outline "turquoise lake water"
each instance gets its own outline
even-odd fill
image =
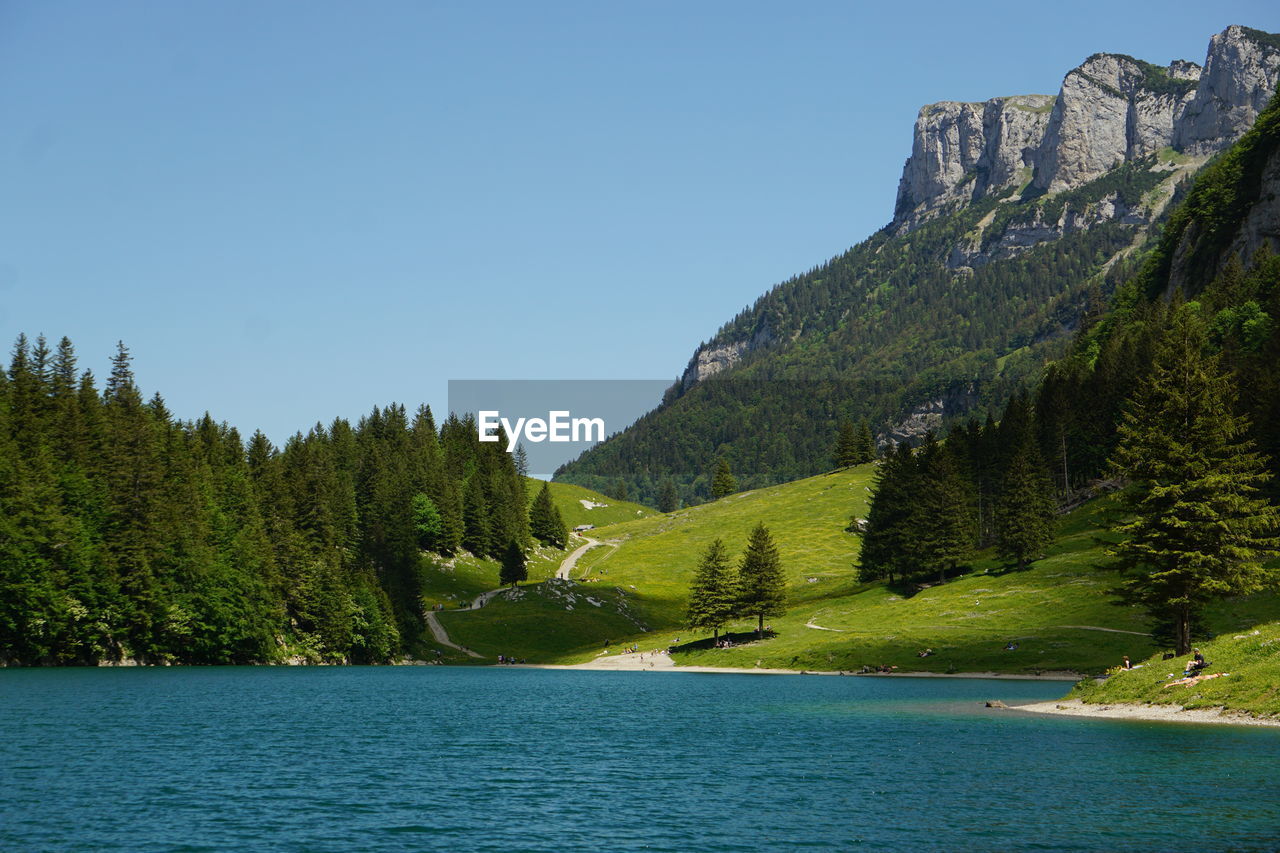
[[[0,670],[0,850],[243,851],[397,851],[1122,850],[1199,851],[1280,849],[1280,730],[1050,718],[983,708],[983,700],[1026,701],[1059,697],[1068,685],[1039,682],[558,671],[485,668],[396,667]]]

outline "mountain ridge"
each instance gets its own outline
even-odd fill
[[[1154,230],[1193,174],[1248,128],[1280,82],[1280,37],[1235,25],[1211,38],[1204,67],[1180,59],[1161,67],[1121,54],[1095,54],[1067,73],[1058,95],[1012,95],[975,103],[943,101],[921,108],[892,221],[853,248],[770,289],[698,346],[658,410],[561,470],[560,477],[602,490],[622,476],[643,499],[652,500],[657,479],[672,473],[689,500],[706,499],[704,472],[715,457],[726,457],[751,488],[819,472],[830,466],[824,442],[801,430],[833,432],[840,419],[868,417],[883,440],[910,440],[947,418],[996,410],[1064,346],[1082,318],[1139,264]],[[779,383],[766,393],[754,388],[737,401],[717,378]],[[805,392],[779,387],[796,381],[813,383]]]

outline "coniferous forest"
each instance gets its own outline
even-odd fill
[[[259,431],[248,438],[208,415],[194,422],[175,420],[158,393],[146,401],[132,376],[129,353],[121,343],[102,389],[90,371],[79,372],[73,345],[65,337],[56,347],[19,337],[7,373],[0,372],[0,659],[9,664],[60,664],[131,660],[150,663],[385,662],[412,651],[423,629],[420,574],[425,561],[461,550],[495,558],[530,544],[524,483],[503,443],[480,443],[471,418],[450,417],[438,428],[425,406],[410,417],[400,404],[376,409],[353,425],[342,418],[295,435],[279,450]]]

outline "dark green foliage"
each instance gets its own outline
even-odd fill
[[[1052,486],[1028,428],[1024,436],[1017,437],[1008,461],[1004,466],[1004,475],[994,513],[996,552],[1022,569],[1038,557],[1054,537],[1056,505],[1052,493]]]
[[[613,498],[620,501],[628,501],[628,487],[625,479],[619,476],[615,481],[609,490],[608,495]]]
[[[461,488],[465,472],[472,472],[488,513],[481,526],[522,542],[528,536],[522,489],[511,455],[475,440],[473,423],[452,418],[440,435],[425,406],[409,424],[404,408],[393,404],[352,425],[341,419],[294,436],[279,451],[259,432],[245,442],[236,430],[206,415],[193,422],[175,420],[158,394],[145,402],[134,380],[127,348],[119,346],[103,393],[88,372],[78,374],[72,343],[64,338],[54,350],[20,336],[8,372],[0,372],[0,662],[18,664],[89,664],[132,657],[143,662],[250,663],[297,655],[316,661],[386,662],[413,645],[422,633],[420,548],[445,553],[458,548],[463,530]]]
[[[767,528],[761,521],[753,530],[739,566],[737,590],[737,613],[746,616],[756,616],[758,621],[757,632],[763,634],[765,617],[781,615],[785,609],[785,581],[777,548]]]
[[[919,570],[926,575],[936,575],[940,581],[945,580],[948,572],[953,573],[973,553],[977,537],[976,498],[972,485],[962,472],[961,462],[949,446],[938,444],[930,435],[920,454],[916,497],[910,516],[909,526],[916,531],[914,549]]]
[[[914,559],[915,531],[912,527],[914,506],[917,500],[920,469],[910,446],[903,443],[886,455],[873,480],[873,494],[860,553],[859,577],[863,582],[884,579],[892,583],[915,572],[918,566]]]
[[[512,538],[508,543],[502,555],[499,580],[501,584],[515,586],[522,581],[527,580],[527,560],[524,552],[519,544]]]
[[[679,508],[679,500],[675,484],[672,479],[669,477],[664,479],[660,488],[658,495],[657,507],[660,512],[668,513],[674,511]]]
[[[718,537],[708,547],[702,557],[691,583],[685,622],[690,629],[712,630],[716,638],[720,629],[734,616],[737,605],[736,585],[724,543]]]
[[[865,418],[858,423],[854,447],[857,464],[863,464],[873,461],[876,457],[876,442],[871,427]]]
[[[846,419],[840,423],[840,427],[837,433],[833,456],[835,467],[842,468],[859,464],[861,458],[857,428],[852,421]]]
[[[718,461],[711,488],[711,495],[713,499],[719,499],[737,491],[737,484],[726,460],[722,458]]]
[[[530,509],[529,522],[531,535],[543,544],[563,549],[567,543],[567,529],[559,511],[553,503],[548,483],[544,482]]]
[[[1173,619],[1178,654],[1190,651],[1192,622],[1197,611],[1211,599],[1254,592],[1280,582],[1280,575],[1262,561],[1280,548],[1280,514],[1259,492],[1270,476],[1249,437],[1249,421],[1237,413],[1233,381],[1218,356],[1206,355],[1207,341],[1199,305],[1192,303],[1175,311],[1148,378],[1136,389],[1119,428],[1120,442],[1115,455],[1116,468],[1134,483],[1126,493],[1133,518],[1118,529],[1126,537],[1113,548],[1123,567],[1131,571],[1129,590],[1157,616]]]

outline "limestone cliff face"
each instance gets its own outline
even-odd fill
[[[1272,36],[1240,26],[1233,26],[1212,37],[1205,67],[1194,95],[1187,105],[1175,129],[1173,147],[1194,155],[1212,153],[1226,147],[1248,128],[1277,90],[1277,67],[1280,63],[1280,47]]]
[[[1140,203],[1125,203],[1115,192],[1089,202],[1057,206],[1051,220],[1042,214],[1006,222],[999,233],[987,233],[987,225],[952,249],[946,265],[960,273],[1104,222],[1118,221],[1143,227],[1159,214],[1171,196],[1174,182],[1198,168],[1208,156],[1230,145],[1251,126],[1280,84],[1280,37],[1234,25],[1211,38],[1204,67],[1181,59],[1162,67],[1120,54],[1096,54],[1066,75],[1058,95],[1022,95],[972,103],[944,101],[921,108],[915,123],[911,155],[904,166],[889,233],[904,234],[931,218],[993,196],[1013,201],[1079,188],[1121,165],[1158,154],[1151,171],[1167,173],[1168,181]],[[766,324],[744,338],[721,335],[697,348],[682,377],[683,388],[734,367],[756,349],[779,345]],[[1257,216],[1280,218],[1274,206],[1259,210]]]
[[[1201,69],[1190,62],[1177,62],[1163,70],[1124,55],[1098,54],[1067,74],[1037,155],[1033,188],[1050,193],[1075,188],[1100,176],[1120,164],[1147,156],[1172,143],[1175,120],[1192,98]]]
[[[978,104],[944,102],[923,107],[916,122],[911,156],[903,168],[891,231],[901,234],[942,211],[992,195],[1011,193],[1029,180],[1032,193],[1054,193],[1082,186],[1121,164],[1138,160],[1168,147],[1199,158],[1223,149],[1240,136],[1252,123],[1280,83],[1280,42],[1270,35],[1234,25],[1211,39],[1204,68],[1182,59],[1161,67],[1119,54],[1096,54],[1068,73],[1056,98],[1035,95],[996,99]]]
[[[922,108],[916,121],[912,155],[901,177],[895,209],[895,221],[913,223],[954,202],[970,202],[1024,180],[1033,164],[1033,155],[1044,134],[1055,98],[1044,95],[1025,95],[973,103],[942,102]]]

